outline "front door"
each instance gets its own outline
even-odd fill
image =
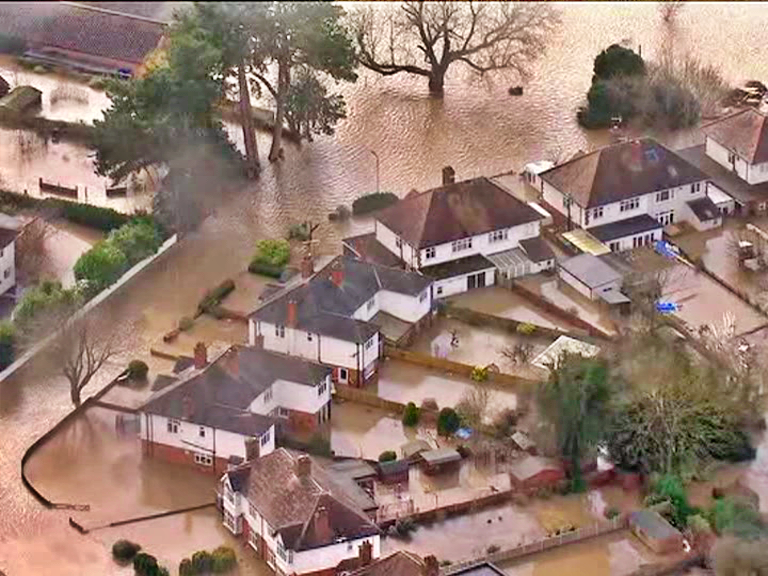
[[[485,286],[485,272],[481,272],[481,273],[469,275],[467,278],[467,289],[471,290],[475,288],[480,288]]]

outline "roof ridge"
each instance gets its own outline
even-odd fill
[[[701,129],[707,128],[711,126],[731,119],[742,114],[747,113],[751,111],[755,112],[761,115],[765,118],[765,114],[751,107],[742,109],[713,120],[705,124],[702,124]]]
[[[136,14],[133,14],[124,12],[81,3],[63,0],[59,0],[61,5],[76,8],[82,9],[98,13],[102,13],[108,15],[123,17],[160,25],[167,27],[169,22],[156,19]]]

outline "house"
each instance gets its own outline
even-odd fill
[[[747,108],[701,127],[706,139],[704,144],[680,150],[678,154],[707,174],[710,181],[710,190],[709,195],[723,215],[738,212],[754,213],[768,211],[768,122],[765,114],[753,108]]]
[[[437,559],[433,556],[421,557],[411,552],[403,550],[399,550],[389,555],[372,562],[363,561],[358,569],[348,572],[348,576],[439,576],[440,570]]]
[[[591,254],[583,253],[560,262],[558,266],[558,274],[560,279],[581,294],[591,300],[600,300],[610,305],[629,303],[629,298],[621,292],[623,276],[602,259]]]
[[[697,167],[652,139],[647,138],[612,145],[581,155],[540,174],[542,183],[541,198],[546,208],[558,212],[569,228],[573,225],[586,229],[590,235],[614,251],[622,251],[651,244],[662,239],[663,227],[684,220],[700,230],[720,225],[720,215],[707,195],[708,176]]]
[[[645,509],[632,512],[629,516],[629,527],[635,535],[657,554],[666,554],[683,550],[683,535],[656,511]]]
[[[418,273],[392,268],[346,256],[338,256],[314,274],[305,265],[301,278],[271,297],[249,317],[249,340],[251,344],[272,351],[307,359],[333,368],[333,381],[361,387],[377,375],[382,337],[398,342],[409,337],[431,320],[432,300],[430,279]]]
[[[150,18],[72,2],[2,2],[0,6],[0,36],[15,39],[24,43],[24,57],[38,61],[62,65],[89,72],[112,74],[132,74],[138,70],[149,54],[159,46],[165,32],[166,23]]]
[[[565,477],[565,473],[562,465],[555,460],[537,456],[530,455],[522,458],[511,465],[510,470],[510,479],[513,487],[522,490],[533,490],[545,487],[551,488],[559,484]]]
[[[140,436],[145,454],[175,461],[192,463],[215,472],[223,470],[231,458],[249,459],[271,453],[275,447],[275,433],[311,433],[331,417],[331,384],[329,368],[297,358],[293,358],[246,346],[231,346],[209,363],[205,347],[201,342],[195,349],[193,364],[183,369],[173,381],[157,392],[139,409],[141,426]]]
[[[345,491],[333,481],[326,471],[308,456],[279,448],[272,453],[232,469],[224,474],[220,483],[220,498],[224,526],[234,534],[239,535],[277,574],[294,576],[309,575],[317,576],[334,575],[339,565],[364,555],[375,561],[380,555],[380,530]]]
[[[18,236],[23,233],[23,226],[20,220],[8,215],[0,213],[0,295],[4,294],[16,285],[16,269],[15,265],[16,253],[16,241]]]

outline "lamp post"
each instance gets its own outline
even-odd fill
[[[377,154],[374,150],[369,150],[372,155],[374,156],[376,163],[376,192],[379,193],[380,191],[380,181],[379,158]]]
[[[571,194],[566,194],[564,197],[564,204],[567,210],[567,231],[571,231],[572,227],[571,205],[573,200]]]

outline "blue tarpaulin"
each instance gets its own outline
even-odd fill
[[[658,301],[656,304],[656,308],[659,313],[665,314],[678,312],[680,310],[680,306],[677,303],[671,302]]]
[[[458,429],[455,434],[459,439],[465,440],[469,438],[472,434],[472,429],[464,427]]]
[[[678,254],[674,246],[668,242],[663,240],[655,241],[655,251],[661,255],[667,258],[674,259],[678,257]]]

